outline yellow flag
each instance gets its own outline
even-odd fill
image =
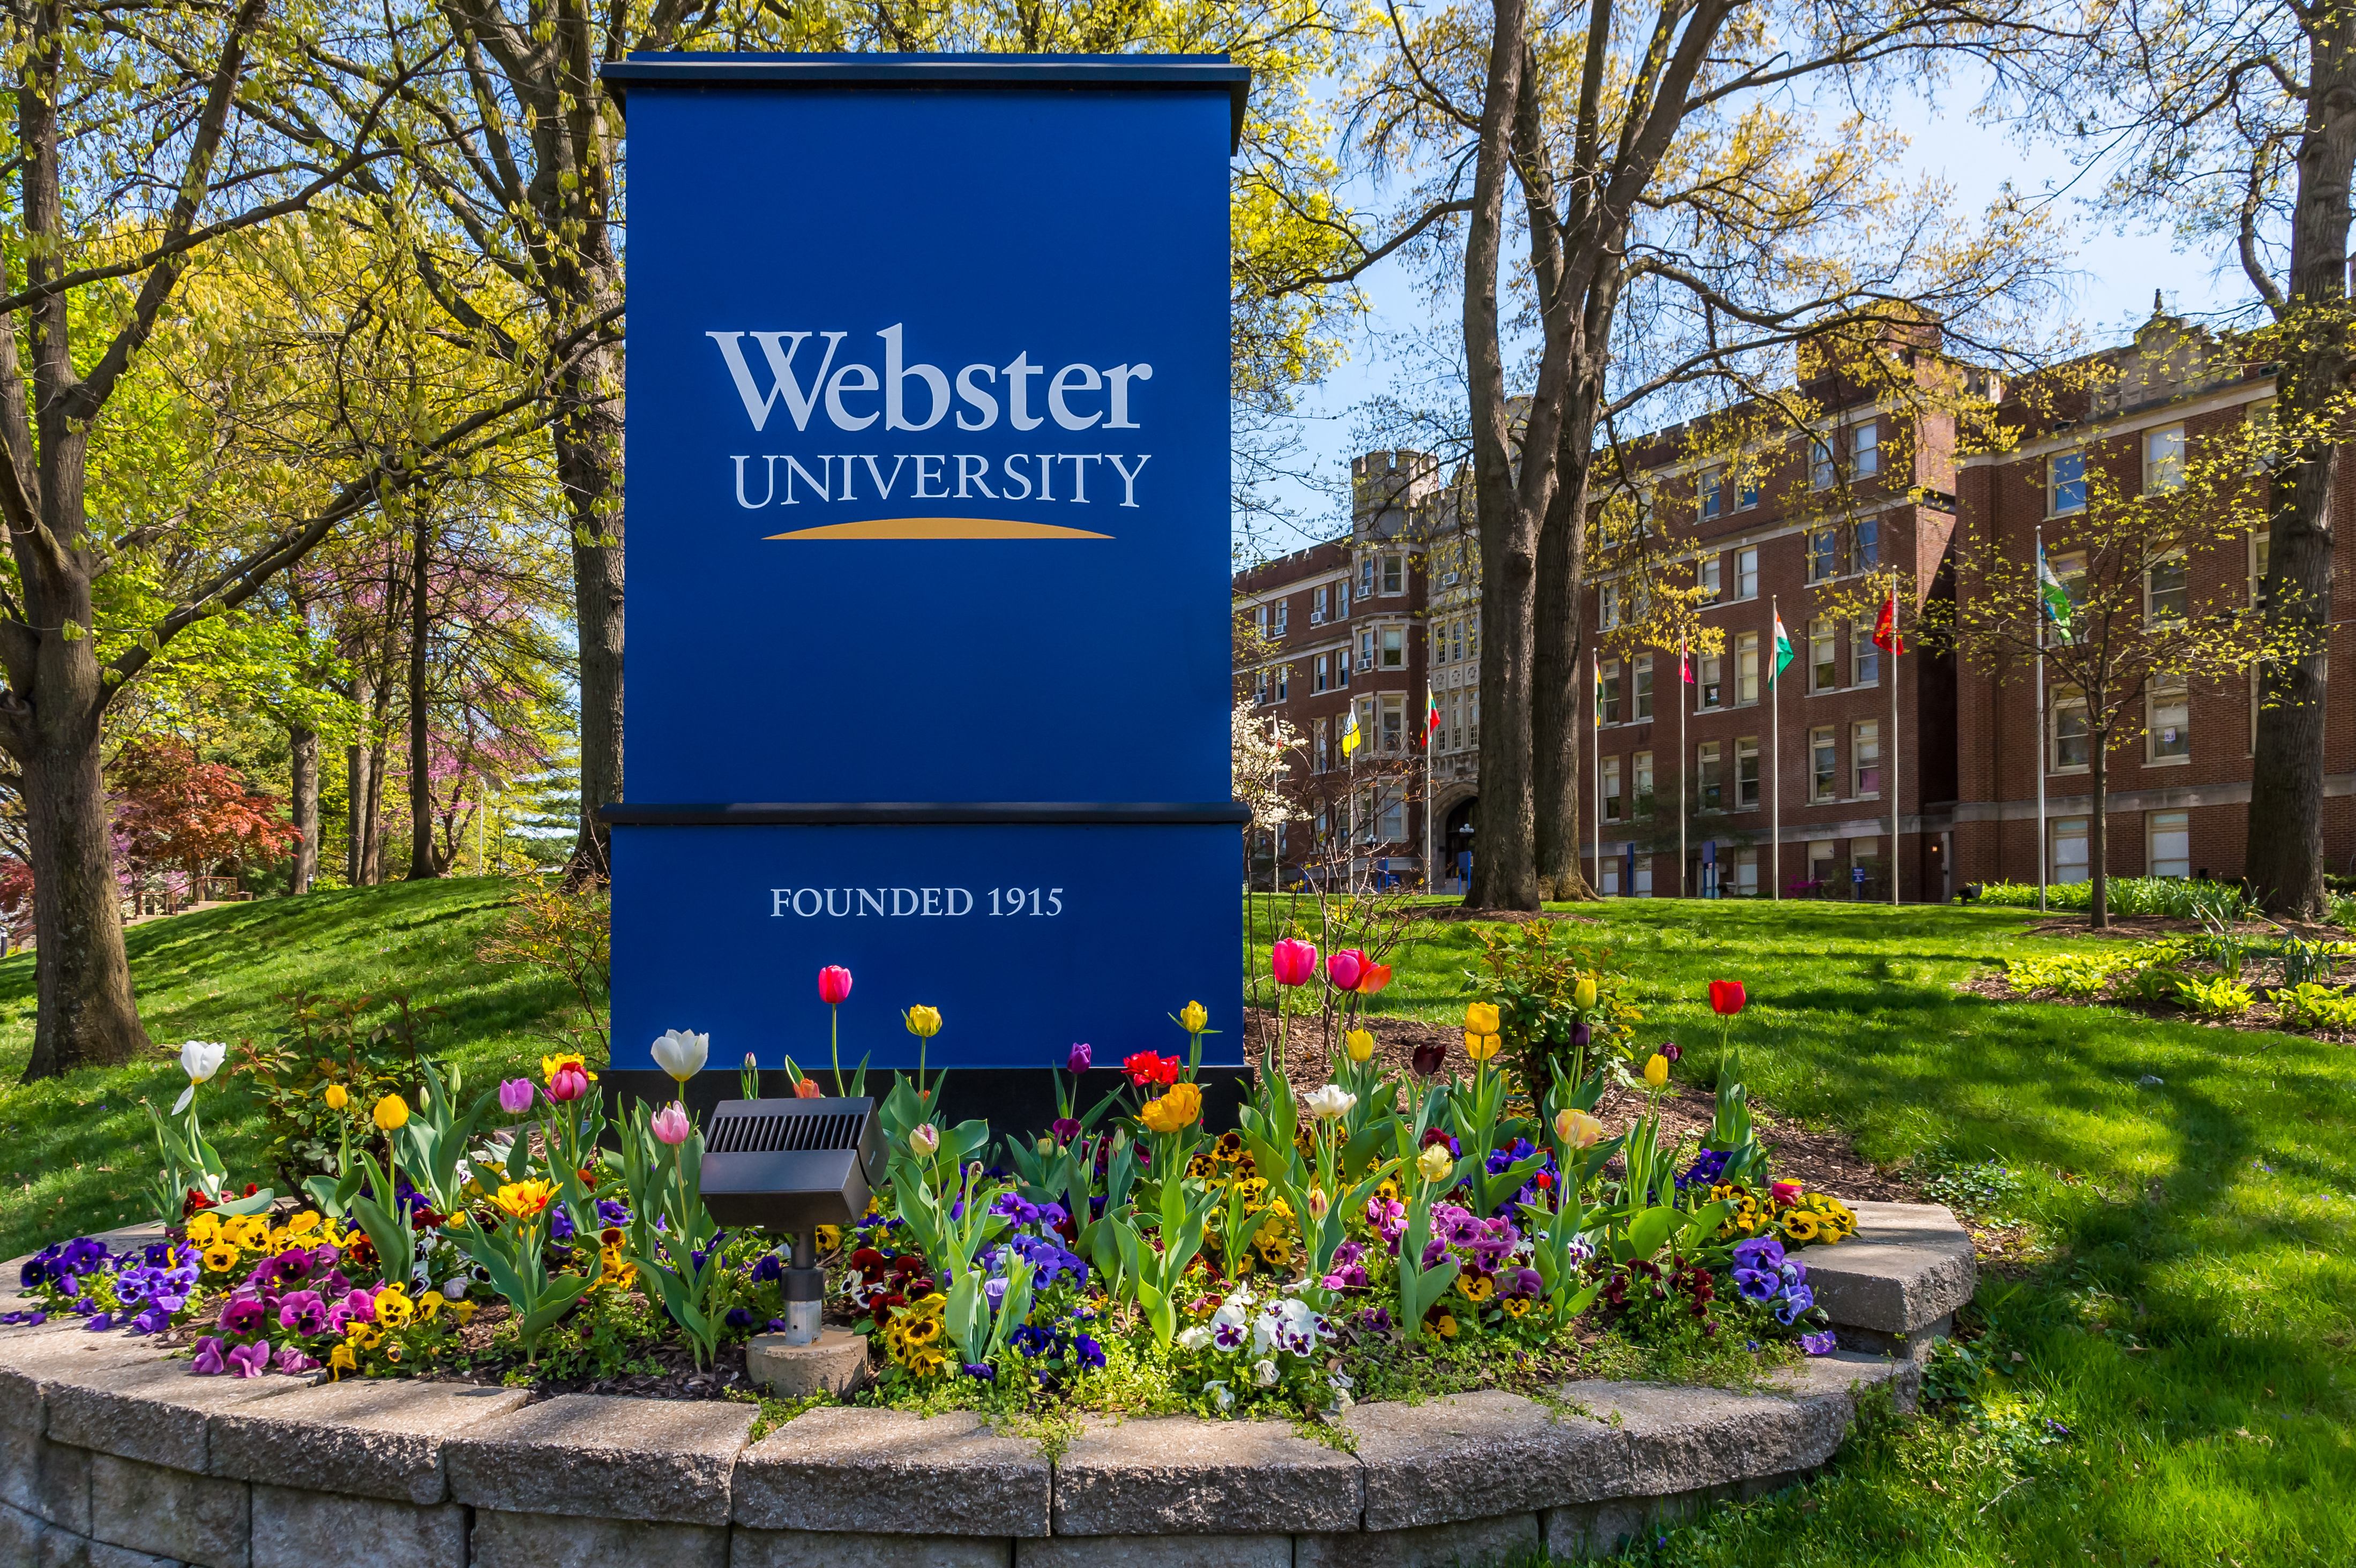
[[[1357,722],[1356,711],[1355,704],[1345,711],[1341,735],[1341,748],[1345,758],[1353,754],[1361,742],[1363,738]]]

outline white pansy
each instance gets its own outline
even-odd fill
[[[465,1275],[452,1276],[441,1284],[440,1292],[448,1301],[458,1301],[465,1299],[470,1282]]]
[[[1262,1387],[1273,1386],[1279,1380],[1279,1372],[1273,1360],[1262,1360],[1255,1364],[1253,1371],[1256,1381]]]
[[[1225,1411],[1231,1408],[1234,1403],[1234,1395],[1228,1384],[1223,1381],[1215,1381],[1205,1384],[1205,1392],[1212,1397],[1218,1409]]]
[[[1356,1103],[1356,1095],[1330,1082],[1305,1097],[1306,1107],[1315,1119],[1328,1121],[1336,1120],[1346,1115]]]
[[[1189,1352],[1201,1350],[1211,1343],[1212,1334],[1208,1327],[1195,1326],[1177,1335],[1177,1344]]]
[[[650,1049],[657,1064],[669,1075],[682,1085],[703,1069],[709,1053],[709,1036],[674,1029],[668,1030],[654,1041]]]

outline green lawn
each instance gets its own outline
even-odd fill
[[[121,1069],[86,1072],[26,1087],[16,1084],[29,1053],[35,1012],[34,956],[27,952],[0,962],[0,1257],[14,1256],[59,1238],[144,1218],[140,1189],[151,1173],[156,1151],[142,1095],[166,1108],[187,1082],[175,1057],[184,1040],[265,1040],[280,1032],[289,1009],[277,998],[297,989],[340,997],[408,993],[413,1003],[444,1009],[434,1036],[472,1076],[533,1059],[548,1045],[537,1029],[566,999],[555,987],[515,968],[490,969],[474,960],[477,947],[499,921],[507,884],[496,879],[459,879],[423,884],[314,893],[299,900],[266,900],[141,923],[127,937],[143,1019],[158,1049],[153,1058]],[[232,1172],[264,1178],[250,1162],[260,1143],[260,1117],[241,1085],[206,1090],[205,1125]]]
[[[1717,1032],[1702,998],[1708,978],[1742,978],[1754,997],[1739,1028],[1753,1093],[1780,1112],[1845,1127],[1873,1158],[1929,1172],[1986,1162],[2004,1213],[2029,1225],[2039,1262],[1985,1280],[1969,1326],[1987,1379],[1939,1369],[1954,1398],[1922,1419],[1872,1426],[1813,1485],[1666,1531],[1644,1554],[1675,1564],[2282,1564],[2356,1563],[2356,1517],[2343,1503],[2356,1467],[2348,1366],[2356,1339],[2356,1051],[2290,1036],[2207,1029],[2112,1009],[1990,1001],[1954,989],[1955,979],[2009,953],[2053,951],[2020,912],[1633,901],[1590,907],[1602,923],[1571,931],[1612,950],[1637,984],[1648,1037],[1679,1039],[1689,1050],[1679,1073],[1705,1083],[1714,1074]],[[342,892],[178,918],[135,931],[131,948],[146,1018],[158,1040],[266,1035],[282,1013],[273,997],[294,987],[349,994],[400,986],[448,1009],[447,1041],[477,1071],[535,1057],[559,997],[549,987],[472,960],[501,895],[496,882]],[[160,1053],[152,1064],[0,1093],[0,1255],[131,1216],[152,1150],[136,1096],[177,1094],[178,1069]],[[1458,981],[1478,949],[1465,927],[1432,923],[1401,952],[1382,1009],[1440,1021],[1459,1016]],[[0,1069],[13,1079],[30,1035],[31,961],[0,962]],[[232,1168],[250,1125],[232,1089],[213,1101]],[[1259,953],[1274,927],[1263,897]]]

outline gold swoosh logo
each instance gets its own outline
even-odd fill
[[[1110,539],[1113,536],[1066,527],[1022,521],[974,518],[929,517],[924,518],[873,519],[818,526],[766,537],[772,540]]]

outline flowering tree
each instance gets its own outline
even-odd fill
[[[138,740],[123,748],[112,769],[116,788],[115,821],[123,859],[134,873],[167,867],[186,871],[193,895],[206,869],[220,862],[277,858],[300,840],[297,829],[281,815],[277,797],[252,791],[231,767],[201,760],[194,748],[169,736]]]

